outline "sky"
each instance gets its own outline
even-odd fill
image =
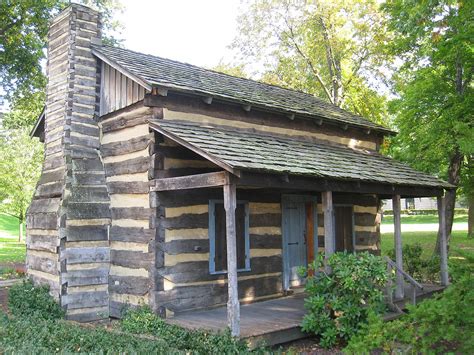
[[[231,52],[227,47],[237,34],[237,17],[240,0],[121,0],[124,8],[122,14],[117,14],[117,19],[125,26],[120,37],[124,39],[123,46],[128,49],[176,60],[208,68],[215,67],[223,58],[227,62],[231,61]]]

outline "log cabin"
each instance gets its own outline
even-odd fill
[[[87,321],[120,316],[125,306],[147,305],[162,316],[170,319],[185,312],[225,306],[228,323],[234,335],[239,335],[240,305],[289,296],[305,282],[296,271],[322,252],[329,255],[337,251],[380,253],[380,208],[382,199],[393,199],[395,213],[401,197],[441,196],[452,185],[379,154],[384,137],[396,134],[391,130],[304,93],[220,73],[175,61],[103,44],[101,40],[101,21],[98,12],[74,3],[53,19],[48,35],[47,92],[45,109],[31,134],[45,143],[43,170],[27,215],[27,268],[29,277],[37,284],[46,284],[72,320]],[[402,268],[400,218],[395,234],[398,267]],[[443,266],[444,280],[447,284],[447,268]]]

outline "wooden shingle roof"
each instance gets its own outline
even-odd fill
[[[281,111],[286,113],[302,115],[330,121],[336,124],[348,125],[380,132],[384,134],[390,134],[395,133],[385,127],[374,123],[360,116],[355,115],[336,106],[313,96],[305,93],[246,79],[236,77],[176,61],[111,46],[93,46],[93,53],[101,58],[111,62],[120,69],[148,87],[160,87],[182,92],[227,100],[257,107],[264,109]]]
[[[453,188],[450,184],[428,174],[417,171],[402,163],[372,151],[365,151],[317,142],[299,140],[263,133],[253,133],[220,127],[201,126],[180,121],[156,120],[150,122],[150,126],[171,139],[180,142],[184,142],[211,157],[217,161],[237,170],[308,176],[328,179],[360,181],[396,185]]]

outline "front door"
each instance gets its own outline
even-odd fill
[[[306,202],[310,196],[285,196],[282,203],[283,221],[283,248],[284,278],[283,280],[285,289],[302,285],[305,279],[300,277],[297,269],[301,266],[307,266],[307,254],[308,254],[306,238]]]

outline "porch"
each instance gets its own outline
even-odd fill
[[[285,343],[310,336],[302,332],[300,326],[305,313],[304,304],[305,293],[300,292],[292,295],[280,298],[243,305],[240,308],[240,338],[248,342],[250,347],[254,347],[263,342],[268,346]],[[167,322],[189,329],[202,329],[217,333],[226,329],[228,325],[226,306],[206,310],[189,311],[178,314],[171,318],[167,319]],[[423,284],[423,289],[416,288],[416,299],[420,301],[430,297],[443,290],[444,286],[429,284]],[[410,285],[406,285],[406,297],[394,301],[398,308],[404,309],[407,304],[412,302]],[[390,312],[385,315],[384,320],[389,321],[398,317],[403,313],[397,312]]]

